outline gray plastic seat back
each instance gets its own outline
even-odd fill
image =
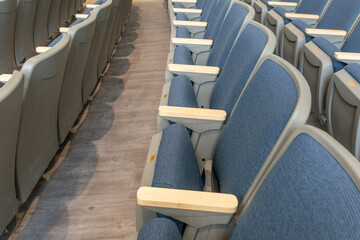
[[[54,32],[60,27],[60,20],[59,22],[60,14],[60,5],[62,1],[60,0],[51,0],[48,19],[48,37],[51,37]]]
[[[121,0],[120,3],[118,15],[115,24],[114,29],[115,33],[114,38],[114,42],[117,42],[120,37],[121,31],[122,33],[123,23],[124,18],[125,20],[126,10],[126,0]]]
[[[115,4],[114,14],[110,30],[110,34],[108,40],[107,47],[108,45],[107,56],[109,58],[114,48],[114,46],[117,40],[115,40],[115,39],[117,32],[117,22],[119,18],[121,7],[122,7],[121,0],[113,0],[114,6]]]
[[[76,12],[75,7],[75,0],[69,0],[68,5],[68,12],[67,16],[68,16],[67,20],[71,19],[72,15]]]
[[[17,64],[21,63],[28,54],[34,51],[34,24],[36,9],[36,5],[38,0],[18,0],[17,11],[16,16],[15,39],[15,55]]]
[[[22,204],[27,199],[33,189],[56,152],[58,148],[57,119],[58,108],[60,92],[69,49],[70,37],[68,34],[64,34],[62,40],[51,49],[26,61],[21,70],[25,77],[25,83],[19,133],[17,148],[16,163],[17,196]]]
[[[24,84],[24,78],[22,73],[15,71],[9,80],[0,90],[0,114],[1,118],[0,125],[0,151],[1,155],[0,168],[0,190],[1,188],[0,197],[0,232],[2,232],[16,214],[18,208],[17,204],[15,186],[15,156],[21,109]]]
[[[83,85],[82,89],[83,103],[84,105],[86,103],[88,98],[94,89],[98,81],[98,76],[97,72],[98,60],[101,52],[103,48],[103,41],[105,34],[106,26],[110,15],[112,0],[108,0],[100,6],[96,7],[93,11],[97,14],[97,18],[93,37],[90,48],[91,50],[89,53],[83,78]]]
[[[49,37],[48,28],[48,21],[49,13],[51,2],[50,0],[38,0],[34,24],[34,41],[35,47],[39,46]]]
[[[360,160],[360,131],[359,127],[360,111],[360,85],[358,81],[360,81],[359,75],[355,76],[354,72],[356,71],[360,74],[360,65],[356,64],[351,64],[334,74],[330,81],[327,94],[326,113],[328,121],[327,127],[330,134],[351,152],[355,155],[356,158]]]
[[[0,38],[0,74],[5,73],[15,66],[14,49],[14,33],[16,17],[16,1],[12,0],[0,0],[0,33],[1,31]]]
[[[64,25],[64,24],[68,19],[68,11],[69,1],[71,0],[61,0],[59,16],[59,20],[60,26]]]
[[[68,60],[66,66],[60,97],[58,117],[58,125],[59,143],[61,144],[65,139],[67,135],[77,118],[83,107],[82,100],[82,79],[89,50],[94,31],[96,19],[96,13],[91,12],[90,17],[81,23],[73,26],[69,29],[68,33],[71,37]]]

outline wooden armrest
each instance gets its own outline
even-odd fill
[[[173,11],[176,13],[187,13],[200,14],[198,15],[202,14],[202,9],[193,9],[177,8],[173,8]]]
[[[290,2],[274,1],[268,1],[268,3],[269,5],[274,7],[278,6],[283,8],[287,10],[287,11],[291,11],[295,10],[298,4],[295,2]]]
[[[187,28],[192,35],[193,35],[196,33],[205,31],[205,30],[207,26],[207,22],[197,21],[185,21],[173,20],[173,23],[175,27],[178,27],[183,26]]]
[[[330,35],[333,36],[340,36],[345,37],[347,33],[346,31],[342,30],[323,29],[310,28],[306,28],[305,31],[306,34],[314,36]]]
[[[60,33],[67,33],[69,29],[68,27],[60,27],[59,30]]]
[[[95,8],[102,5],[97,4],[86,4],[85,7],[88,8]]]
[[[38,53],[42,53],[48,51],[50,48],[51,50],[51,47],[47,47],[39,46],[40,47],[36,47],[36,52]]]
[[[173,3],[191,3],[196,4],[197,2],[197,0],[172,0]]]
[[[360,53],[344,52],[335,52],[334,56],[335,58],[336,59],[342,62],[349,64],[353,63],[357,63],[360,64]]]
[[[88,14],[75,14],[75,17],[78,19],[86,19],[88,16]]]
[[[5,83],[9,81],[11,79],[12,75],[13,74],[0,74],[0,82]]]
[[[228,213],[232,214],[236,212],[238,204],[236,196],[229,194],[195,191],[162,188],[148,187],[140,187],[137,193],[137,203],[142,206],[150,206],[154,207],[167,208],[187,210],[191,210],[209,212]]]
[[[207,109],[201,108],[176,107],[172,106],[160,106],[159,109],[159,116],[164,117],[174,117],[179,118],[198,119],[209,120],[220,121],[224,121],[226,118],[226,112],[222,110]]]
[[[192,65],[174,64],[168,64],[168,70],[172,73],[179,75],[184,75],[188,76],[190,80],[199,85],[206,82],[215,81],[220,71],[219,67],[203,66]]]
[[[285,13],[284,16],[289,19],[293,20],[295,19],[299,19],[306,23],[307,24],[312,25],[316,24],[319,19],[319,15],[313,14],[309,14],[291,13]]]
[[[209,39],[203,39],[185,38],[172,38],[171,40],[173,44],[177,45],[177,46],[181,45],[185,45],[190,51],[196,54],[203,52],[209,51],[213,44],[213,40]]]

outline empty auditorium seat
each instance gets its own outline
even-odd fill
[[[256,186],[249,201],[242,208],[237,220],[229,237],[230,240],[251,239],[360,239],[360,231],[356,224],[360,221],[360,165],[354,157],[336,141],[323,131],[309,126],[305,126],[296,130],[286,142],[282,149]],[[198,223],[214,223],[222,221],[222,216],[228,215],[234,204],[230,197],[226,195],[209,196],[216,200],[199,201],[205,193],[163,189],[139,188],[137,201],[143,203],[146,208],[169,212],[173,210],[175,218],[181,219],[183,214],[190,216],[197,216]],[[174,223],[167,219],[156,219],[148,223],[140,230],[137,239],[155,240],[159,236],[163,239],[182,239]],[[227,200],[219,203],[214,201],[219,199]],[[186,231],[183,239],[189,239]],[[242,182],[236,182],[237,186],[241,186]]]
[[[60,26],[63,26],[66,21],[67,21],[69,17],[68,15],[69,13],[68,9],[70,0],[61,0],[61,2],[59,12],[59,20]]]
[[[334,44],[337,45],[341,45],[345,38],[347,33],[355,23],[358,17],[359,17],[360,1],[348,0],[332,0],[332,1],[322,18],[317,22],[316,27],[308,25],[306,22],[300,19],[296,19],[284,26],[279,43],[279,55],[288,61],[292,63],[297,67],[301,48],[303,47],[305,43],[310,41],[315,37],[321,36],[326,38]]]
[[[2,232],[17,212],[18,206],[16,198],[15,183],[15,160],[16,146],[18,133],[24,85],[24,75],[16,70],[12,75],[0,75],[0,85],[4,85],[0,87],[0,114],[1,118],[0,125],[0,151],[1,155],[0,168],[0,215],[0,232]],[[2,84],[6,81],[5,85]]]
[[[99,75],[101,75],[97,71],[98,61],[102,47],[105,32],[107,23],[110,15],[112,0],[107,0],[99,6],[93,9],[93,10],[97,15],[96,23],[94,32],[90,47],[90,51],[87,60],[83,78],[82,93],[83,104],[86,104],[87,100],[97,84]]]
[[[70,35],[64,34],[61,40],[53,47],[45,52],[31,58],[26,61],[21,70],[25,77],[25,83],[17,148],[16,157],[16,170],[17,196],[22,204],[26,200],[56,152],[59,146],[58,142],[57,121],[59,98],[67,59],[70,40]]]
[[[360,147],[359,120],[359,111],[358,109],[360,105],[360,87],[359,83],[360,79],[360,65],[355,63],[348,65],[343,69],[334,74],[330,81],[327,94],[326,108],[327,126],[329,133],[352,153],[353,153],[356,158],[360,160]]]
[[[51,0],[48,19],[48,37],[50,38],[54,32],[58,30],[58,28],[63,24],[61,23],[60,22],[60,5],[65,1],[57,0]]]
[[[270,11],[273,7],[278,6],[279,3],[277,2],[286,2],[287,9],[290,11],[295,11],[296,7],[297,7],[300,0],[282,0],[278,1],[264,0],[258,0],[257,2],[256,0],[253,6],[255,10],[255,20],[263,24],[265,24],[265,17],[268,11]],[[281,5],[284,7],[285,4]]]
[[[30,53],[35,51],[34,44],[34,23],[36,11],[37,0],[18,0],[17,3],[16,24],[15,31],[15,38],[14,43],[16,63],[20,64]]]
[[[271,31],[264,26],[253,21],[249,21],[246,25],[244,29],[234,43],[230,40],[228,48],[230,52],[226,62],[221,70],[218,80],[216,80],[216,73],[212,79],[205,74],[197,78],[193,76],[194,72],[183,72],[172,80],[164,85],[162,95],[160,102],[160,106],[170,106],[192,108],[206,108],[224,110],[227,116],[229,116],[250,76],[260,63],[262,59],[273,52],[275,48],[275,38]],[[161,131],[169,125],[169,120],[158,115],[157,124],[157,131]],[[201,135],[202,131],[195,128],[193,134]],[[199,155],[205,151],[200,149],[203,143],[199,142]],[[222,57],[220,51],[216,57],[218,59]],[[179,122],[186,125],[187,121],[183,122],[180,118]],[[207,146],[211,138],[207,138]],[[204,156],[197,156],[200,158],[209,158]],[[226,36],[228,33],[221,36]]]
[[[279,5],[268,11],[265,17],[264,24],[273,31],[278,41],[280,34],[285,24],[288,24],[292,20],[294,16],[306,16],[304,15],[295,15],[288,11],[291,10],[291,6],[289,7],[287,1],[285,5],[281,5],[282,1],[277,2]],[[331,2],[331,0],[303,0],[295,7],[295,13],[300,14],[309,14],[310,18],[312,14],[318,15],[320,18],[324,12],[326,8]],[[309,22],[310,25],[315,23],[315,19],[313,22]],[[276,53],[278,50],[278,46],[277,48]]]
[[[65,70],[60,96],[58,116],[58,122],[59,144],[61,144],[65,139],[69,131],[73,125],[82,109],[83,109],[82,94],[82,83],[86,60],[90,51],[90,46],[95,27],[96,17],[96,13],[91,12],[89,17],[85,20],[80,20],[78,24],[74,25],[67,29],[67,33],[71,38],[68,58]]]
[[[1,31],[0,38],[0,74],[6,73],[11,69],[15,67],[14,48],[14,33],[16,17],[16,1],[10,0],[5,0],[0,2],[0,33]]]
[[[51,2],[52,1],[46,0],[37,0],[37,5],[34,24],[34,41],[35,47],[40,46],[44,41],[48,39],[49,35],[48,30],[48,21]]]
[[[239,201],[246,201],[251,193],[249,189],[253,181],[259,178],[261,174],[257,177],[258,171],[262,172],[269,166],[283,144],[293,130],[306,122],[310,109],[310,91],[305,79],[293,66],[277,56],[271,55],[266,57],[244,90],[220,139],[215,151],[212,164],[212,192],[233,193]],[[185,127],[178,124],[174,124],[153,136],[145,165],[141,186],[145,186],[202,191],[204,184],[201,176],[204,163],[203,159],[197,159],[195,153],[192,142]],[[220,222],[214,223],[198,222],[196,215],[170,211],[158,211],[158,209],[146,208],[140,204],[137,209],[137,229],[141,228],[146,222],[156,217],[155,212],[173,217],[188,224],[184,232],[198,237],[210,234],[217,234],[218,238],[226,231],[228,224],[236,210],[236,206],[228,215],[222,217]],[[211,123],[215,125],[216,121],[211,121],[210,115],[204,117],[209,123],[203,127],[209,127]]]

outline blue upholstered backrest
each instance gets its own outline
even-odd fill
[[[353,63],[348,65],[344,68],[357,82],[359,82],[360,84],[360,65],[356,63]]]
[[[232,0],[220,0],[222,1],[218,1],[216,8],[214,8],[214,11],[210,14],[212,14],[210,18],[208,18],[208,24],[204,35],[204,39],[210,39],[214,40],[215,39],[224,19],[229,7]]]
[[[310,14],[314,14],[321,15],[321,14],[329,1],[330,0],[302,0],[297,10],[295,11],[298,13]]]
[[[255,66],[258,61],[260,56],[268,42],[268,38],[262,29],[250,24],[248,24],[235,43],[217,81],[210,103],[210,108],[217,109],[221,109],[226,111],[228,116],[230,115],[232,110]]]
[[[337,29],[344,30],[348,31],[356,19],[360,12],[360,1],[356,0],[333,0],[330,5],[317,27],[321,29]]]
[[[202,14],[200,18],[200,21],[207,21],[209,17],[216,7],[218,0],[206,0],[206,4],[205,2],[202,9]]]
[[[354,29],[350,36],[347,40],[342,48],[342,51],[347,52],[355,52],[359,53],[360,51],[360,40],[359,42],[360,36],[360,24],[358,23]]]
[[[289,74],[279,65],[271,59],[267,59],[262,64],[244,91],[220,140],[213,161],[213,171],[219,182],[220,192],[236,194],[240,202],[278,139],[294,110],[298,97],[297,89],[293,80]]]
[[[216,39],[214,42],[214,45],[210,53],[207,65],[210,66],[217,66],[222,68],[226,60],[236,38],[243,24],[245,19],[249,12],[246,8],[238,4],[234,4],[231,8],[224,21],[220,29]]]
[[[247,208],[238,221],[230,239],[247,239],[250,235],[252,239],[360,239],[360,195],[358,190],[351,179],[341,166],[328,151],[313,138],[303,133],[297,136],[267,176]]]

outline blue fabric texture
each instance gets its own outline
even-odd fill
[[[168,104],[168,106],[189,107],[194,108],[198,108],[198,106],[195,94],[192,83],[187,76],[183,75],[179,75],[172,79],[171,84],[169,95]]]
[[[321,15],[327,4],[329,0],[302,0],[299,6],[296,11],[298,13],[310,14],[314,14]]]
[[[275,7],[272,9],[282,17],[284,21],[284,25],[288,24],[291,20],[285,17],[285,13],[289,12],[285,9],[281,7]]]
[[[71,27],[83,22],[85,19],[78,19],[72,23],[69,27],[70,29]],[[90,16],[89,14],[88,18]]]
[[[279,65],[268,58],[260,67],[244,91],[220,140],[213,161],[213,171],[218,181],[221,192],[234,194],[240,202],[243,198],[252,182],[275,144],[292,114],[297,102],[298,95],[296,86],[290,75]]]
[[[167,239],[176,240],[180,240],[182,239],[180,234],[175,223],[172,221],[168,219],[161,218],[157,218],[150,221],[143,226],[140,230],[138,236],[137,240],[157,240],[162,239],[166,240]]]
[[[218,66],[221,70],[225,62],[236,38],[243,24],[245,19],[248,14],[248,10],[244,7],[238,4],[234,4],[227,15],[221,27],[218,35],[211,50],[208,61],[207,66]]]
[[[335,59],[334,54],[336,52],[341,52],[341,50],[340,50],[326,39],[322,37],[317,37],[312,40],[322,51],[323,51],[331,58],[333,66],[333,71],[336,72],[342,69],[346,64]]]
[[[179,26],[176,30],[176,37],[179,38],[190,38],[190,33],[188,29],[186,27],[182,26],[180,28]]]
[[[154,187],[170,188],[179,189],[202,191],[204,183],[201,177],[195,152],[189,135],[185,127],[179,124],[173,124],[163,130],[162,137],[159,148],[153,180],[152,185]]]
[[[216,7],[212,13],[211,18],[209,18],[208,24],[204,35],[204,39],[210,39],[215,40],[216,37],[223,22],[231,2],[231,0],[220,0],[222,1],[218,1],[218,3]]]
[[[206,5],[205,3],[202,9],[202,14],[200,18],[200,21],[204,21],[209,22],[208,19],[209,18],[211,18],[213,14],[212,14],[215,9],[217,5],[217,0],[206,0]]]
[[[350,36],[346,41],[342,48],[342,51],[347,52],[355,52],[359,53],[360,51],[360,40],[359,42],[360,36],[360,24],[358,23],[356,27],[354,29]]]
[[[53,47],[58,43],[60,42],[63,37],[63,34],[60,35],[49,44],[48,47]]]
[[[177,13],[176,16],[176,20],[184,21],[188,21],[189,20],[185,14],[183,13]]]
[[[183,45],[176,47],[174,51],[174,55],[173,62],[175,64],[181,64],[194,65],[194,64],[190,50],[185,46]]]
[[[247,25],[235,43],[220,75],[213,92],[210,104],[210,108],[215,109],[221,109],[227,111],[227,117],[229,117],[236,102],[256,64],[268,41],[267,37],[262,30],[253,25]]]
[[[336,29],[348,31],[349,30],[359,14],[360,5],[360,1],[346,0],[333,0],[330,5],[317,27],[317,28],[322,29]]]
[[[177,2],[173,4],[174,8],[184,8],[183,4],[178,2]]]
[[[345,68],[345,69],[356,81],[360,83],[360,65],[356,63],[354,63],[347,65]]]
[[[306,42],[312,41],[313,37],[307,34],[305,34],[305,29],[307,28],[311,28],[310,26],[301,20],[297,19],[296,19],[291,22],[291,23],[304,33],[306,38]]]
[[[309,135],[303,133],[297,136],[267,176],[247,208],[239,220],[230,238],[231,240],[239,239],[281,239],[360,239],[360,229],[357,225],[360,221],[360,193],[348,175],[331,154]]]

